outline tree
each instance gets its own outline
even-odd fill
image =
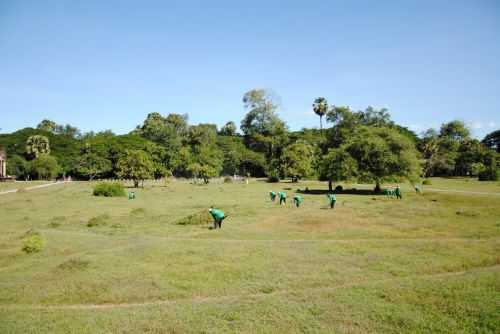
[[[482,141],[483,144],[492,149],[495,149],[499,154],[500,152],[500,130],[497,130],[492,132],[485,136],[485,137]]]
[[[300,179],[304,177],[308,176],[312,174],[312,169],[314,157],[314,148],[306,142],[302,141],[298,141],[293,144],[285,148],[281,157],[281,168],[283,172],[284,177],[291,176],[292,182],[296,182]]]
[[[287,145],[287,128],[284,122],[277,116],[276,112],[278,105],[276,101],[277,99],[274,95],[267,91],[262,89],[256,89],[248,92],[244,95],[243,100],[244,106],[248,111],[241,123],[241,129],[245,136],[245,141],[248,147],[253,150],[264,153],[269,162],[277,161],[281,155],[282,149]]]
[[[320,163],[320,179],[325,179],[329,181],[329,191],[333,191],[332,182],[336,182],[348,180],[353,178],[357,176],[358,170],[358,165],[356,161],[352,157],[344,148],[331,148],[328,152],[322,159]]]
[[[448,123],[444,123],[441,127],[440,132],[440,137],[444,137],[456,142],[460,142],[470,138],[470,132],[463,122],[455,120]]]
[[[416,180],[422,171],[417,157],[418,154],[412,141],[394,129],[388,128],[377,128],[361,126],[346,144],[345,149],[357,163],[358,167],[358,178],[364,181],[374,181],[376,185],[375,191],[380,191],[380,184],[387,180],[405,178],[412,180]]]
[[[140,150],[127,150],[125,156],[119,159],[117,165],[117,175],[122,178],[127,179],[132,179],[134,182],[134,186],[136,189],[139,185],[139,181],[141,180],[143,185],[145,179],[148,179],[152,177],[154,172],[154,164],[150,157],[144,151]]]
[[[322,119],[324,115],[328,112],[328,104],[327,100],[323,97],[319,97],[317,98],[316,98],[313,104],[313,110],[315,114],[317,114],[320,118],[320,132],[322,129]]]
[[[58,174],[60,170],[60,166],[55,158],[47,154],[39,154],[36,158],[29,163],[30,171],[34,178],[41,179],[51,179],[55,178]]]
[[[8,176],[9,175],[15,176],[18,178],[25,178],[29,173],[29,165],[27,161],[22,157],[18,155],[12,155],[8,160],[6,171]]]
[[[111,161],[98,155],[94,153],[88,152],[90,153],[86,153],[79,158],[77,164],[76,169],[78,173],[89,178],[90,181],[97,177],[102,175],[108,172],[112,169]]]
[[[55,122],[50,120],[44,119],[37,125],[37,129],[53,133],[56,133],[56,130],[58,126]]]
[[[50,153],[50,149],[49,140],[47,137],[39,135],[35,135],[29,137],[26,142],[26,151],[29,157],[34,158],[36,158],[42,154],[48,154]]]
[[[234,122],[230,121],[231,122],[227,122],[221,129],[219,133],[220,135],[225,136],[235,136],[236,134],[236,125]]]

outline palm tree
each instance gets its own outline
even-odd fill
[[[328,109],[328,104],[327,100],[323,97],[319,97],[317,98],[316,98],[313,104],[313,110],[315,114],[317,114],[320,118],[320,131],[322,131],[322,117],[327,113]]]

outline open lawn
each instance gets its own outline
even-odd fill
[[[137,199],[92,197],[92,183],[79,182],[0,196],[0,333],[349,333],[499,333],[500,322],[500,187],[498,182],[480,182],[463,179],[432,179],[433,184],[425,187],[423,195],[416,195],[409,185],[403,186],[403,201],[361,192],[337,195],[337,207],[330,211],[325,194],[326,183],[312,182],[270,184],[255,179],[249,184],[220,184],[196,185],[177,181],[166,186],[151,183],[136,191]],[[181,225],[187,216],[207,210],[213,204],[229,214],[221,230],[210,230],[209,224]],[[26,254],[22,249],[26,235],[39,233],[44,241],[42,252]],[[287,192],[289,204],[284,208],[270,201],[268,195],[270,189]],[[293,191],[306,187],[311,190],[301,208],[292,207]],[[491,194],[436,192],[433,188],[489,193]],[[373,186],[346,185],[360,189]]]

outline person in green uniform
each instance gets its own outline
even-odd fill
[[[303,201],[303,200],[302,196],[301,196],[297,194],[295,194],[294,199],[293,199],[295,204],[297,208],[301,206],[300,205]]]
[[[328,193],[327,196],[330,204],[330,208],[333,209],[334,209],[336,202],[336,197],[335,193]]]
[[[279,192],[278,194],[280,202],[279,203],[281,206],[283,202],[286,206],[286,193],[284,192]]]
[[[394,192],[395,192],[395,194],[397,198],[398,199],[402,199],[402,193],[399,185],[397,185],[397,186]]]
[[[276,196],[277,196],[276,192],[272,191],[269,192],[269,193],[271,201],[274,202],[275,202]]]
[[[218,209],[212,208],[210,208],[209,211],[214,220],[214,229],[221,228],[222,222],[227,217],[223,211]]]

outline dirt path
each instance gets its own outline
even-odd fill
[[[429,274],[413,275],[375,280],[369,280],[331,286],[316,287],[300,289],[287,289],[266,293],[262,292],[222,296],[197,296],[189,298],[149,301],[132,303],[86,304],[39,305],[32,304],[24,305],[0,305],[0,309],[9,310],[95,310],[125,308],[133,308],[153,306],[174,305],[185,303],[191,304],[196,303],[222,302],[244,300],[251,298],[261,298],[305,292],[329,292],[347,288],[360,287],[378,284],[416,279],[439,279],[464,275],[471,273],[488,271],[493,272],[500,271],[500,265],[495,265],[491,266],[479,267],[470,270]]]
[[[68,181],[59,181],[57,182],[56,182],[45,184],[35,186],[24,188],[22,189],[28,191],[38,189],[52,186],[62,184],[70,182]],[[11,189],[13,190],[9,190],[1,192],[0,191],[0,195],[4,195],[17,192],[21,189]]]

